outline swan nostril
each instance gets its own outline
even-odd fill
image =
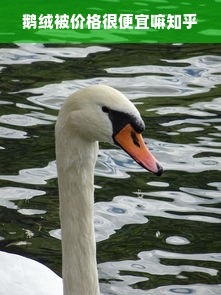
[[[131,131],[131,137],[133,141],[134,144],[140,148],[140,146],[139,139],[137,137],[135,132],[133,131]]]

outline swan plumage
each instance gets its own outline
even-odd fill
[[[0,295],[5,295],[62,295],[63,291],[62,290],[62,279],[50,269],[44,265],[38,262],[28,258],[18,255],[4,252],[0,251]]]
[[[144,123],[136,107],[120,92],[113,88],[103,85],[94,85],[76,92],[65,101],[59,113],[55,129],[56,141],[56,152],[60,205],[60,214],[62,234],[62,266],[63,288],[62,292],[62,280],[48,268],[37,262],[17,255],[0,252],[0,294],[21,295],[47,295],[72,295],[100,295],[98,279],[96,256],[96,246],[93,222],[94,190],[94,169],[98,152],[98,142],[100,141],[118,145],[134,158],[143,167],[158,175],[162,173],[161,166],[149,151],[144,143],[141,133],[144,129]]]

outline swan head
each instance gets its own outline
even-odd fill
[[[141,134],[145,130],[145,125],[141,117],[139,112],[132,102],[116,89],[105,85],[93,85],[78,91],[69,97],[65,102],[59,113],[56,129],[59,129],[59,125],[60,125],[71,130],[71,136],[79,136],[87,141],[95,141],[106,142],[120,146],[124,150],[139,164],[146,169],[158,175],[161,175],[163,171],[162,167],[149,150],[145,144]]]

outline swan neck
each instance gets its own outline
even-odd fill
[[[77,136],[67,136],[66,139],[63,133],[59,141],[56,142],[56,149],[58,176],[60,203],[60,212],[62,239],[62,271],[64,291],[64,295],[100,295],[99,288],[96,257],[96,245],[94,229],[94,171],[98,150],[98,143],[87,141]]]

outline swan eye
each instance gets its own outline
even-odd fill
[[[103,106],[102,109],[102,111],[109,114],[110,113],[110,109],[105,106]]]

